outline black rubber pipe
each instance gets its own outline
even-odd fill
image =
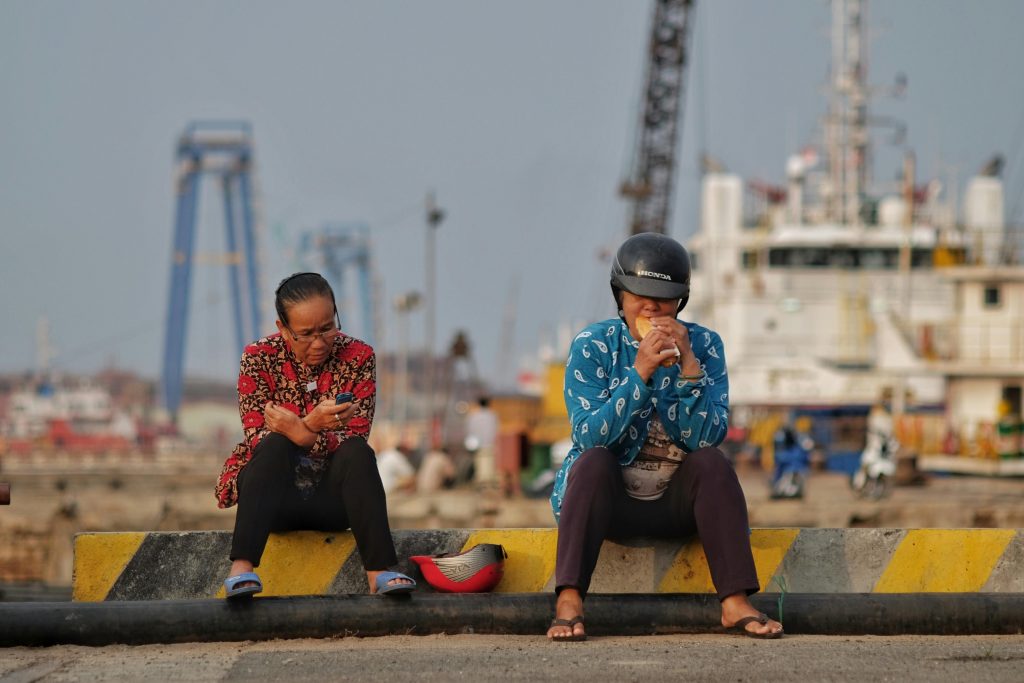
[[[96,645],[197,642],[443,633],[521,634],[542,636],[552,616],[554,599],[550,594],[495,594],[461,595],[423,594],[409,597],[347,596],[258,598],[241,604],[220,600],[166,601],[115,601],[92,603],[0,603],[0,646]],[[857,635],[952,635],[1019,634],[1024,632],[1024,593],[924,593],[916,594],[800,594],[752,596],[754,605],[776,619],[780,616],[788,634]],[[718,631],[720,612],[714,595],[678,594],[592,594],[586,601],[587,631],[593,635],[644,635],[660,633],[706,633]]]

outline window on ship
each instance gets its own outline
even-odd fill
[[[1000,287],[993,285],[986,285],[983,290],[983,303],[985,308],[999,308],[1001,301],[1001,296]]]
[[[768,255],[768,265],[772,268],[835,268],[842,269],[861,268],[869,270],[894,270],[899,268],[900,254],[898,249],[872,247],[866,248],[840,247],[832,248],[810,247],[780,247],[770,249]],[[911,251],[911,267],[915,269],[931,268],[933,264],[933,253],[931,249],[919,248]],[[758,260],[756,251],[744,251],[742,257],[743,268],[750,269],[757,267]]]

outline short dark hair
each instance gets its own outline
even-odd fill
[[[312,272],[300,272],[291,275],[282,280],[275,291],[275,309],[280,320],[286,325],[288,324],[287,309],[294,305],[319,296],[329,298],[336,313],[337,309],[333,291],[328,282],[320,274]]]

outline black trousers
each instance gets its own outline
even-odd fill
[[[736,474],[722,452],[716,448],[706,448],[688,454],[673,476],[665,494],[657,501],[643,501],[632,498],[626,493],[621,468],[614,454],[606,448],[598,447],[584,451],[570,469],[560,515],[556,561],[556,592],[567,587],[575,587],[586,596],[604,539],[643,536],[683,539],[697,535],[702,542],[719,599],[741,592],[751,594],[760,590],[749,540],[749,526],[745,499]]]
[[[250,461],[238,475],[239,496],[230,559],[246,559],[258,567],[270,533],[291,530],[342,531],[351,527],[365,570],[383,570],[396,564],[397,560],[388,520],[385,494],[378,471],[374,452],[362,438],[351,438],[343,442],[330,458],[330,463],[312,496],[304,500],[294,484],[293,456],[304,455],[304,451],[282,435],[274,433],[264,438],[257,446]]]

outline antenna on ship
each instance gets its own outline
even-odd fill
[[[829,111],[827,118],[826,133],[828,156],[829,181],[824,188],[824,201],[827,218],[839,224],[857,225],[861,224],[861,203],[868,181],[869,136],[867,130],[867,109],[868,93],[866,81],[867,68],[865,50],[866,37],[863,2],[859,0],[832,0],[832,56]]]
[[[51,363],[56,354],[51,338],[49,320],[46,316],[40,316],[37,321],[36,334],[37,389],[43,392],[49,393],[52,384]]]
[[[37,320],[36,337],[37,341],[36,350],[37,365],[40,376],[45,377],[49,375],[50,369],[50,364],[55,354],[54,348],[51,341],[49,322],[48,317],[42,316]]]
[[[904,127],[899,122],[868,117],[868,105],[873,89],[867,84],[867,41],[866,0],[832,0],[832,57],[830,74],[829,105],[825,128],[827,153],[828,179],[821,189],[826,219],[837,224],[858,226],[865,223],[864,201],[870,182],[870,141],[869,126],[881,124],[895,128],[895,139],[902,140]],[[883,89],[892,95],[901,96],[906,88],[906,78],[900,73],[892,87]]]

